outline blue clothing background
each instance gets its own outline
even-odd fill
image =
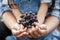
[[[55,0],[55,6],[53,10],[51,15],[55,16],[56,17],[60,20],[60,0]]]
[[[21,0],[23,1],[19,0],[14,0],[14,2],[18,5],[19,9],[22,13],[25,13],[31,11],[35,13],[37,13],[39,9],[38,9],[41,1],[41,3],[51,3],[51,0]],[[11,8],[9,8],[8,1],[9,0],[0,0],[0,17],[2,15],[4,11],[9,10],[11,11]],[[52,13],[50,14],[53,16],[58,17],[56,18],[60,19],[60,0],[55,0],[56,2],[55,3],[55,7]]]
[[[23,1],[19,0],[18,1],[16,0],[13,1],[18,5],[19,9],[21,12],[22,13],[28,12],[31,11],[35,13],[37,13],[39,9],[38,9],[40,4],[40,0],[21,0]],[[0,0],[0,15],[2,15],[4,11],[9,10],[11,10],[8,5],[8,0],[7,1],[5,0],[5,2],[4,4],[3,2],[4,0]],[[60,19],[60,0],[56,0],[56,5],[51,15],[55,16]],[[49,35],[44,39],[48,40],[50,40],[48,39],[52,40],[53,37],[54,40],[59,40],[60,38],[60,34],[57,30],[53,32],[53,35],[51,32],[51,35]],[[12,38],[15,39],[15,36],[14,38],[12,34]],[[30,39],[33,40],[37,40],[35,39]],[[30,38],[26,38],[26,40],[28,39]],[[40,38],[37,39],[40,40]],[[55,35],[55,33],[56,33],[56,34]],[[59,35],[56,35],[57,34]],[[11,36],[10,37],[11,39]],[[43,38],[43,37],[42,36],[42,38]],[[57,38],[58,38],[59,39],[57,39]]]
[[[37,13],[39,9],[39,5],[40,5],[40,0],[18,0],[18,1],[16,0],[13,1],[18,5],[20,11],[21,11],[21,13],[23,13],[23,14],[27,12],[32,11],[32,12]],[[54,30],[51,34],[48,35],[43,37],[40,37],[40,38],[22,38],[22,39],[21,38],[16,38],[15,36],[12,35],[12,36],[8,36],[6,40],[59,40],[60,39],[59,37],[60,37],[60,36],[58,36],[58,35],[60,35],[60,34],[58,34],[59,32],[57,30]],[[54,33],[56,33],[55,36]],[[56,34],[58,34],[57,36]],[[56,32],[57,32],[57,33]]]
[[[6,37],[6,40],[60,40],[60,33],[56,28],[52,33],[46,36],[37,38],[17,38],[14,36],[13,35],[9,36]]]
[[[1,17],[4,11],[8,10],[12,11],[11,10],[8,5],[8,1],[6,0],[0,0],[0,17]]]
[[[19,9],[22,13],[25,13],[31,11],[34,13],[37,13],[39,8],[40,2],[40,0],[17,0],[19,1],[15,0],[13,1],[18,5]]]

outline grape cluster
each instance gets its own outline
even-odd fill
[[[35,28],[36,24],[35,26],[34,22],[38,22],[37,17],[35,13],[25,13],[27,14],[22,14],[24,15],[20,16],[21,20],[19,20],[19,24],[22,24],[24,27],[31,28],[33,25]]]

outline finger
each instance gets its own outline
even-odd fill
[[[40,37],[46,34],[47,32],[45,30],[41,30],[37,32],[41,33],[40,34]]]
[[[21,23],[20,25],[20,29],[24,29],[24,27]]]
[[[27,28],[23,28],[25,29],[21,29],[19,34],[22,34],[20,33],[26,32]]]
[[[24,32],[26,32],[26,27],[23,31],[23,29],[18,30],[20,31],[15,33],[16,36]]]
[[[19,20],[22,20],[22,18],[19,18]]]
[[[29,36],[27,32],[26,34],[23,35],[23,38],[27,38]]]
[[[27,27],[22,30],[27,31]]]
[[[33,34],[37,37],[41,36],[40,35],[38,31],[39,31],[38,28],[40,27],[35,26],[37,27],[33,29],[35,29],[33,32]]]
[[[13,28],[13,29],[18,30],[20,29],[17,23],[16,23]]]
[[[40,24],[35,22],[35,25],[41,29],[45,29],[46,31],[47,27],[45,24],[41,24],[40,26]]]
[[[33,23],[38,27],[40,27],[40,24],[35,22]]]
[[[37,30],[40,35],[41,35],[40,29],[38,27],[38,30]]]
[[[13,35],[16,35],[20,33],[21,32],[13,29],[12,32]]]
[[[38,37],[41,37],[41,32],[40,31],[41,29],[40,28],[36,26],[37,32],[39,34]]]
[[[17,18],[17,22],[18,22],[23,18],[19,18],[18,20]]]
[[[45,24],[40,25],[38,23],[35,23],[37,25],[36,28],[38,28],[40,30],[40,29],[46,30],[47,29],[47,26]],[[40,26],[38,27],[38,26]]]
[[[32,33],[37,37],[38,35],[37,30],[34,28]]]
[[[42,29],[47,30],[47,26],[43,24],[39,27]]]
[[[30,32],[32,28],[28,28],[27,33],[28,31],[28,38],[32,38],[32,35],[31,37],[29,30]]]
[[[40,37],[40,35],[36,29],[33,33],[33,34],[37,37],[35,38]]]
[[[33,38],[29,33],[28,38]]]
[[[23,28],[25,29],[19,29],[23,32],[24,30],[26,33],[27,29],[28,28]]]
[[[32,25],[32,28],[29,32],[32,38],[36,38],[36,37],[33,32],[35,31],[34,27]]]
[[[33,38],[37,37],[32,33],[30,32],[29,36],[30,35],[29,37]]]
[[[15,36],[17,36],[21,34],[22,32],[24,34],[25,33],[27,29],[28,28],[23,28],[25,29],[20,29],[20,33]],[[28,33],[25,34],[26,36],[27,34]],[[22,36],[23,36],[23,35],[22,34]]]
[[[22,38],[26,38],[28,35],[28,33],[24,32],[19,35],[17,35],[17,37]]]
[[[47,30],[40,30],[42,34],[43,35],[47,34]]]
[[[18,24],[20,22],[18,18],[17,21]]]
[[[12,30],[12,34],[16,36],[24,32],[26,31],[21,30],[23,31],[19,30],[18,31],[16,30]]]

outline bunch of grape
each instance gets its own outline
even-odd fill
[[[19,20],[19,24],[22,24],[24,27],[31,28],[33,25],[35,28],[36,24],[35,26],[34,22],[38,22],[37,17],[35,13],[29,13],[25,14],[24,13],[21,17],[20,15],[21,20]]]

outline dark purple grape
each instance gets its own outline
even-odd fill
[[[19,17],[22,18],[25,16],[23,15],[21,16]]]
[[[35,13],[30,12],[25,14],[21,16],[19,16],[23,19],[19,20],[19,24],[22,24],[24,27],[31,28],[33,25],[35,28],[36,24],[35,26],[34,22],[38,22],[37,17],[35,14]]]

